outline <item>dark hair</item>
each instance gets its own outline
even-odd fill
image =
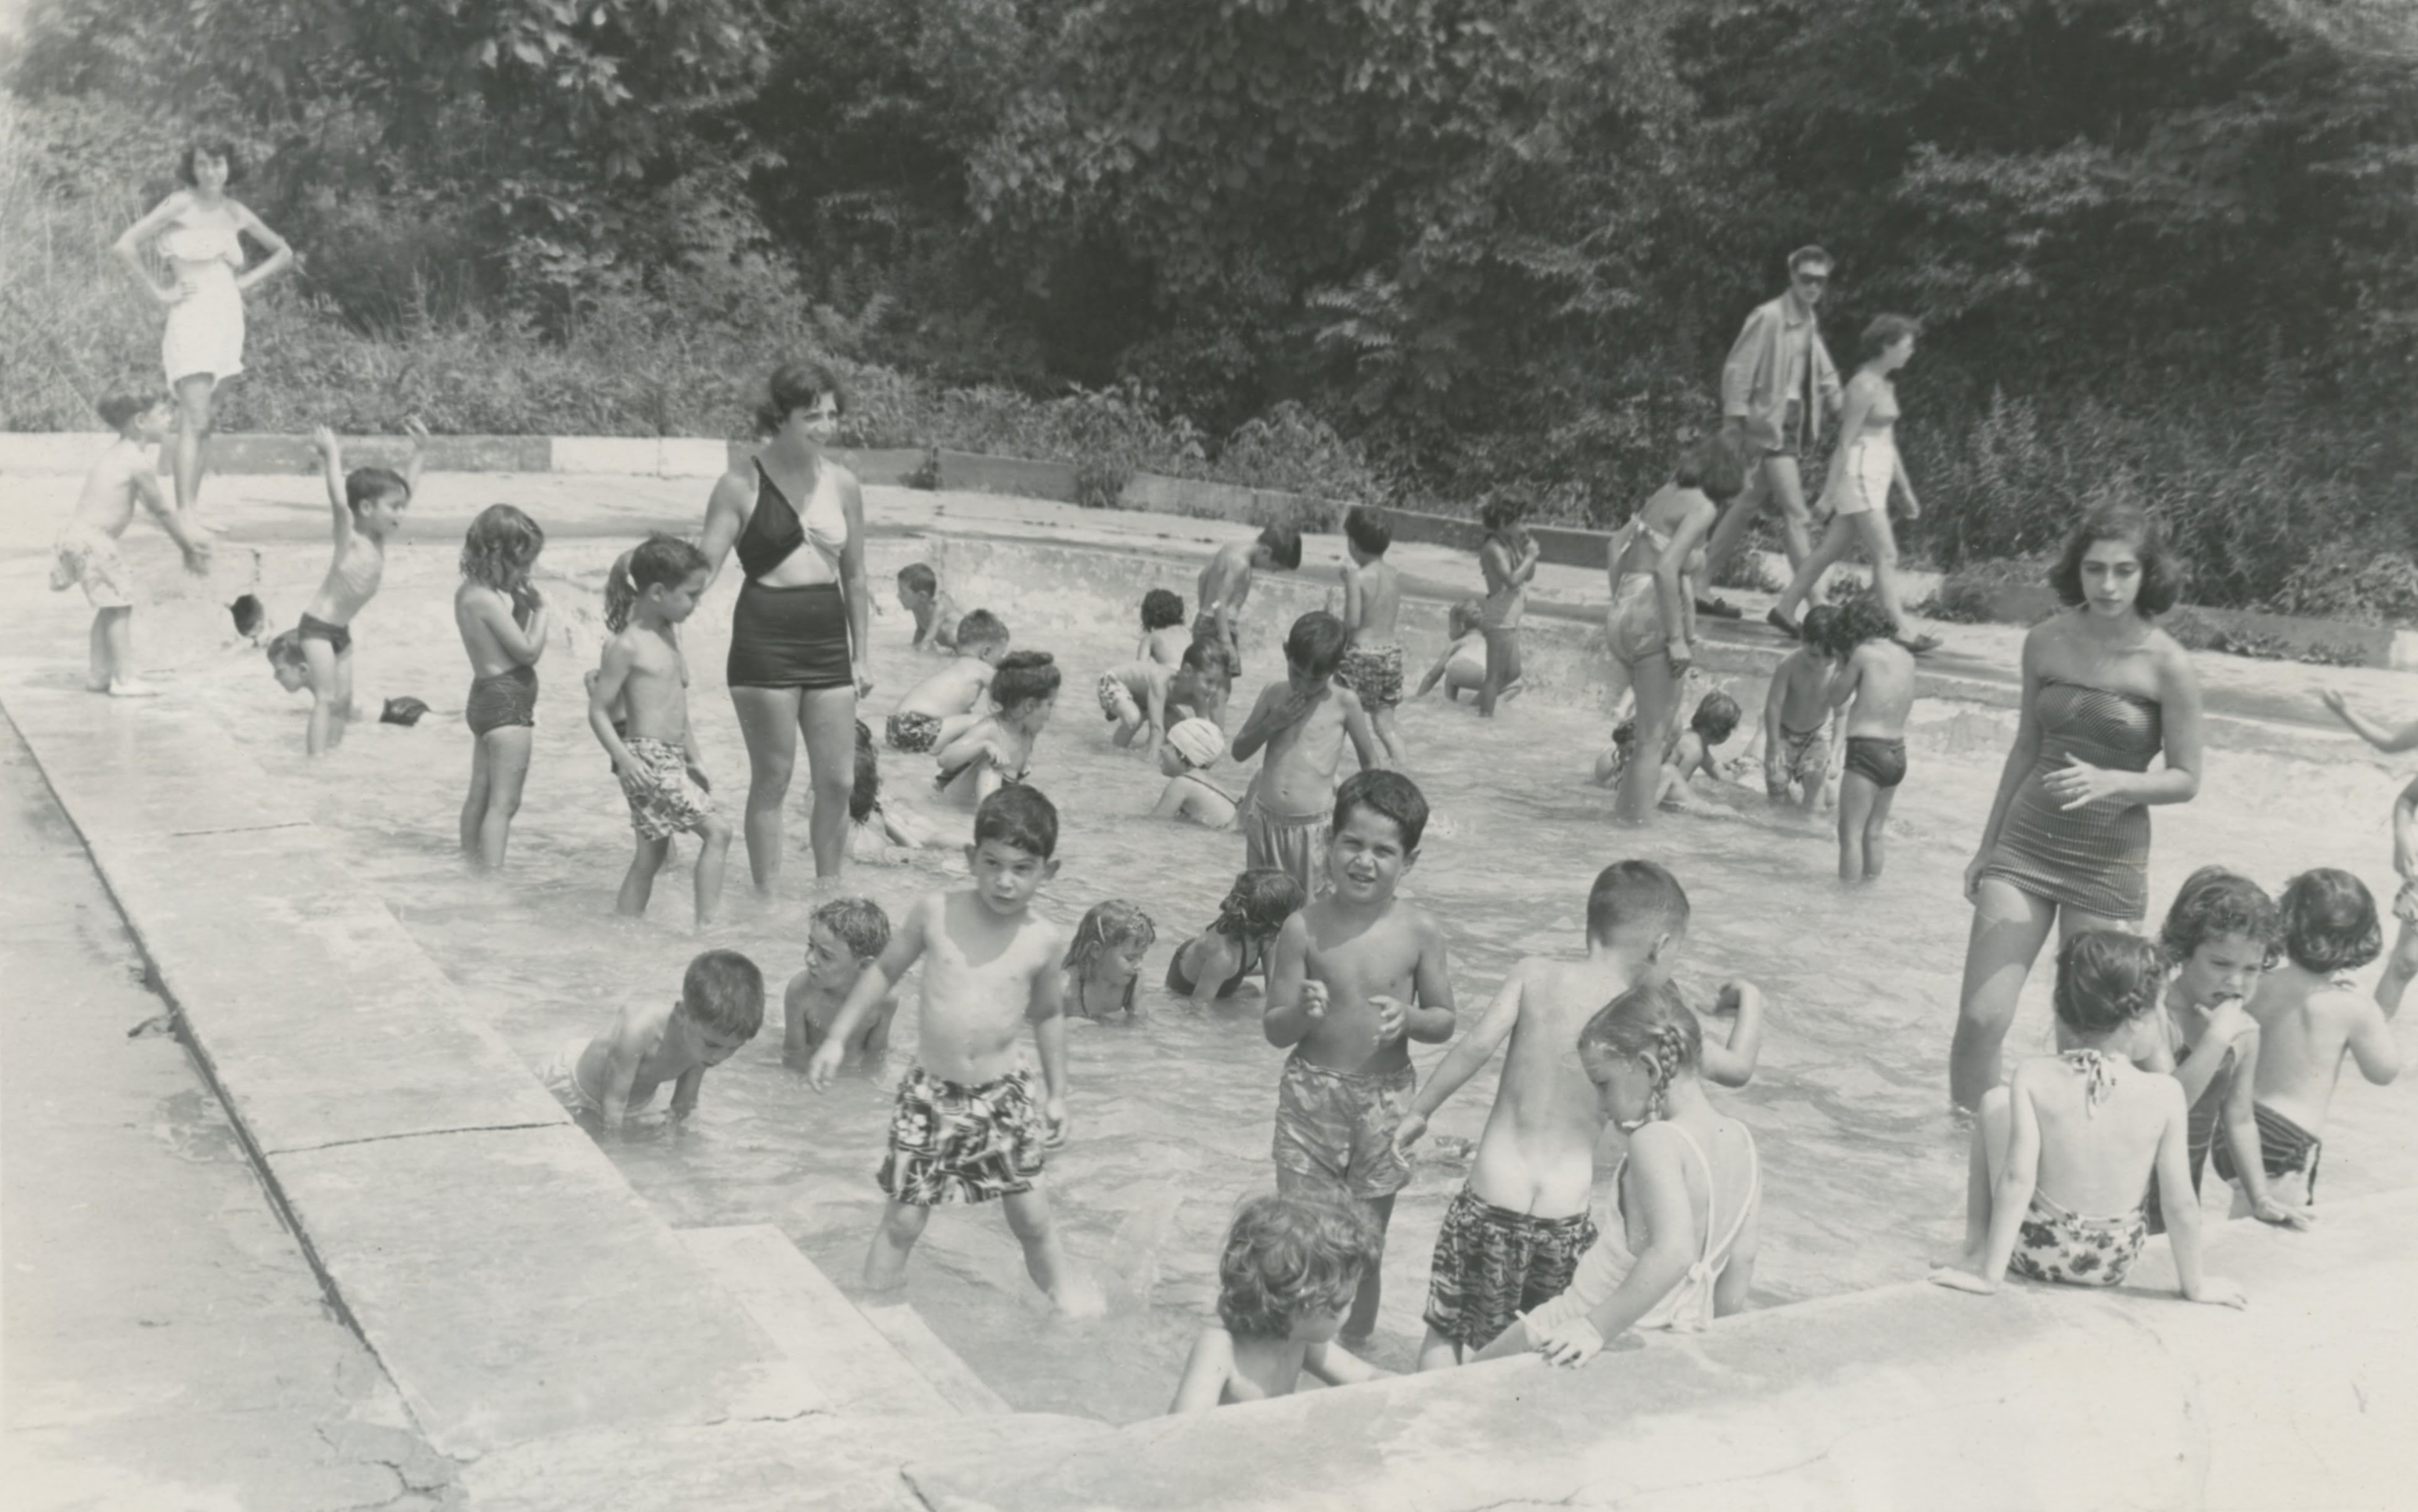
[[[287,665],[307,665],[307,660],[301,649],[298,630],[289,629],[271,637],[264,646],[264,651],[273,667]]]
[[[636,551],[633,548],[620,554],[608,570],[603,595],[603,620],[606,631],[617,634],[627,626],[637,594],[636,587],[631,579],[630,569]]]
[[[1059,828],[1057,812],[1050,801],[1034,787],[1021,783],[1002,787],[984,800],[976,810],[973,837],[976,846],[992,840],[1048,861],[1053,857]]]
[[[1335,673],[1350,642],[1350,632],[1335,615],[1316,609],[1299,617],[1290,630],[1284,647],[1287,661],[1312,677],[1324,678]]]
[[[1033,649],[1013,651],[1000,658],[991,684],[991,697],[1001,711],[1056,695],[1063,678],[1051,653]]]
[[[1826,250],[1817,244],[1807,244],[1789,253],[1788,269],[1792,276],[1807,264],[1818,262],[1829,267],[1835,267],[1835,261]]]
[[[1302,557],[1302,536],[1298,527],[1290,524],[1278,524],[1263,527],[1257,539],[1257,544],[1267,547],[1275,566],[1287,571],[1297,570]]]
[[[1717,503],[1726,503],[1745,489],[1745,466],[1737,450],[1716,433],[1683,446],[1674,467],[1673,481],[1679,487],[1696,489]]]
[[[1799,622],[1800,643],[1828,658],[1837,659],[1843,654],[1839,649],[1839,629],[1842,614],[1838,607],[1827,603],[1808,608]]]
[[[1365,1272],[1378,1260],[1379,1245],[1373,1224],[1355,1202],[1322,1194],[1273,1194],[1251,1197],[1238,1209],[1219,1257],[1218,1317],[1232,1336],[1247,1339],[1285,1338],[1300,1319],[1326,1312],[1341,1313],[1351,1306]]]
[[[1586,928],[1590,939],[1604,939],[1624,926],[1663,926],[1675,931],[1686,928],[1691,911],[1688,896],[1676,877],[1664,866],[1647,860],[1627,860],[1606,866],[1594,879],[1587,903]]]
[[[811,924],[822,925],[833,932],[860,964],[879,956],[886,948],[891,937],[891,925],[883,909],[877,903],[863,897],[841,897],[826,902],[815,909],[810,918]]]
[[[1350,542],[1372,557],[1381,557],[1389,549],[1392,538],[1391,527],[1378,511],[1363,506],[1354,506],[1346,512],[1342,529]]]
[[[256,595],[247,592],[237,596],[229,606],[237,634],[247,638],[254,638],[265,620],[266,615],[265,607]]]
[[[1176,592],[1161,588],[1155,588],[1146,591],[1141,600],[1140,612],[1141,626],[1145,633],[1181,624],[1186,619],[1185,602]]]
[[[1331,825],[1339,831],[1355,809],[1366,809],[1394,823],[1406,854],[1416,851],[1429,817],[1429,804],[1416,783],[1399,772],[1379,769],[1355,772],[1338,787]]]
[[[659,532],[651,534],[631,553],[628,572],[629,579],[637,595],[656,586],[676,586],[697,573],[706,571],[710,565],[699,548],[686,539]]]
[[[2106,1034],[2156,1007],[2163,981],[2163,962],[2158,947],[2145,939],[2120,930],[2081,931],[2066,940],[2058,955],[2053,1001],[2058,1019],[2075,1034],[2093,1037]]]
[[[1691,719],[1691,728],[1704,739],[1708,746],[1721,744],[1734,733],[1742,716],[1737,701],[1727,694],[1716,691],[1707,694],[1701,699]]]
[[[682,985],[681,1008],[689,1017],[707,1028],[750,1039],[761,1029],[765,992],[762,973],[750,958],[735,951],[716,949],[700,954],[688,965]]]
[[[1918,318],[1893,313],[1883,313],[1873,317],[1862,332],[1858,343],[1858,360],[1859,364],[1874,361],[1900,340],[1920,334],[1922,326]]]
[[[880,779],[878,754],[869,741],[859,741],[854,755],[854,774],[848,813],[852,823],[863,822],[869,817],[879,803]]]
[[[112,431],[123,433],[131,420],[147,412],[165,401],[158,396],[147,398],[130,394],[116,394],[101,400],[96,407],[99,417]]]
[[[488,506],[478,514],[467,531],[458,564],[464,578],[509,594],[527,583],[530,569],[544,544],[544,531],[528,516],[513,505],[499,503]]]
[[[938,579],[934,571],[927,563],[916,562],[902,567],[895,576],[899,586],[918,594],[934,595],[938,590]]]
[[[1196,638],[1187,644],[1180,662],[1181,668],[1202,673],[1215,673],[1222,678],[1232,678],[1223,642]]]
[[[1828,644],[1823,648],[1835,658],[1844,660],[1858,646],[1869,640],[1891,638],[1897,632],[1896,622],[1874,595],[1859,594],[1837,607],[1836,618],[1830,622]]]
[[[826,395],[832,398],[840,414],[849,410],[848,398],[832,370],[819,361],[791,360],[775,367],[767,381],[765,401],[758,406],[755,417],[758,434],[769,435],[778,430],[795,410],[817,407]]]
[[[1501,534],[1518,526],[1528,512],[1528,501],[1523,496],[1512,494],[1498,494],[1485,502],[1480,508],[1479,520],[1485,534],[1491,536]]]
[[[2280,916],[2273,901],[2253,880],[2214,864],[2195,871],[2179,890],[2160,931],[2160,942],[2168,960],[2179,967],[2207,941],[2229,935],[2244,935],[2258,944],[2272,965],[2281,935]]]
[[[1665,1092],[1680,1072],[1696,1070],[1702,1062],[1702,1027],[1676,988],[1666,982],[1634,985],[1596,1013],[1583,1028],[1577,1041],[1579,1051],[1606,1059],[1635,1058],[1645,1061],[1653,1069],[1650,1118],[1662,1116]]]
[[[2363,967],[2382,953],[2382,937],[2374,897],[2360,878],[2340,869],[2319,868],[2301,874],[2286,883],[2279,904],[2284,954],[2296,965],[2316,974],[2326,975]]]
[[[348,509],[357,512],[365,505],[379,499],[397,498],[407,501],[412,494],[409,482],[399,473],[384,466],[365,466],[352,470],[345,479],[345,495]]]
[[[976,608],[962,616],[956,628],[956,642],[960,653],[973,648],[1007,644],[1011,638],[1008,629],[1000,618],[987,609]]]
[[[1308,893],[1299,880],[1287,871],[1271,867],[1249,868],[1237,876],[1207,931],[1223,935],[1239,947],[1246,946],[1250,939],[1274,936],[1290,917],[1308,904]]]
[[[2122,541],[2133,548],[2143,569],[2135,611],[2146,619],[2164,613],[2180,601],[2184,586],[2183,566],[2168,548],[2155,521],[2135,505],[2106,505],[2087,516],[2068,542],[2048,580],[2062,603],[2072,607],[2082,604],[2086,598],[2081,580],[2082,561],[2090,545],[2103,541]]]
[[[176,174],[177,180],[188,188],[198,187],[194,165],[197,157],[206,155],[223,161],[226,167],[225,186],[230,188],[244,178],[247,169],[233,142],[222,138],[213,139],[204,138],[190,142],[179,157]]]

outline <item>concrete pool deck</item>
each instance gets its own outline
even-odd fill
[[[459,1493],[475,1506],[998,1507],[1525,1506],[2386,1506],[2418,1472],[2418,1315],[2406,1286],[2418,1192],[2330,1205],[2311,1236],[2226,1225],[2211,1263],[2251,1288],[2252,1312],[2194,1308],[2163,1295],[2164,1250],[2118,1295],[2017,1288],[1989,1302],[1904,1285],[1745,1315],[1694,1339],[1657,1339],[1572,1374],[1521,1362],[1125,1428],[996,1410],[918,1338],[915,1320],[849,1304],[774,1231],[670,1229],[643,1204],[376,900],[360,896],[331,839],[291,815],[200,703],[176,694],[141,707],[80,695],[56,654],[0,665],[0,700],[42,765],[336,1301],[375,1352],[431,1444],[460,1461]],[[1182,582],[1213,545],[1247,528],[998,498],[868,489],[884,530],[926,531],[950,580],[1014,587],[992,565]],[[694,527],[703,489],[695,480],[436,477],[425,480],[410,532],[443,550],[484,502],[513,497],[561,538]],[[2381,701],[2406,693],[2406,679],[2202,657],[2221,733],[2317,759],[2357,757],[2364,748],[2292,714],[2317,677]],[[213,479],[210,511],[228,544],[323,539],[326,506],[312,479]],[[1601,575],[1556,569],[1539,591],[1538,693],[1587,696],[1585,630]],[[0,495],[0,593],[38,592],[39,555],[68,501],[12,479]],[[2005,706],[2017,631],[1944,626],[1951,641],[1934,693]],[[1300,576],[1275,575],[1253,597],[1251,648],[1327,591],[1337,542],[1316,538]],[[1750,674],[1782,653],[1768,632],[1719,625],[1716,670]],[[1471,574],[1458,554],[1403,547],[1401,566],[1446,595]]]

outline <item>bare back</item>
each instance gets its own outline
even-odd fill
[[[121,439],[110,446],[84,481],[73,517],[74,526],[101,531],[114,538],[123,533],[130,523],[137,499],[138,479],[152,472],[144,450],[136,441]]]
[[[1564,1218],[1586,1211],[1593,1184],[1595,1150],[1604,1126],[1599,1098],[1577,1056],[1578,1035],[1589,1018],[1630,985],[1622,973],[1591,962],[1561,962],[1534,958],[1521,962],[1507,988],[1519,991],[1518,1016],[1511,1030],[1495,1100],[1477,1148],[1470,1178],[1471,1189],[1483,1202],[1542,1218]]]
[[[2391,1027],[2373,999],[2288,961],[2266,973],[2246,1007],[2261,1031],[2255,1077],[2255,1101],[2315,1135],[2322,1132],[2346,1053],[2354,1052],[2370,1079],[2384,1080],[2398,1073],[2400,1059]]]
[[[979,657],[960,655],[910,690],[901,699],[895,711],[901,714],[918,713],[944,717],[972,711],[978,704],[993,676],[994,668]]]
[[[968,889],[926,894],[910,917],[919,933],[923,970],[918,1013],[918,1062],[934,1077],[970,1086],[995,1080],[1018,1068],[1018,1047],[1044,975],[1057,971],[1064,950],[1061,929],[1029,911],[1002,920]]]
[[[2027,1059],[2017,1068],[2011,1094],[2029,1101],[2040,1132],[2036,1191],[2072,1212],[2088,1216],[2119,1216],[2140,1208],[2167,1125],[2184,1118],[2181,1090],[2172,1077],[2139,1070],[2118,1055],[2105,1057],[2109,1085],[2096,1107],[2089,1106],[2089,1077],[2062,1057],[2049,1056]]]
[[[1247,600],[1252,579],[1251,557],[1255,542],[1239,541],[1221,547],[1203,569],[1198,582],[1198,605],[1200,614],[1229,616]]]
[[[1400,573],[1382,557],[1363,564],[1347,561],[1342,570],[1348,603],[1356,609],[1356,615],[1346,614],[1347,628],[1356,643],[1385,643],[1397,637],[1400,597]]]
[[[1915,662],[1912,654],[1894,641],[1875,639],[1858,645],[1847,665],[1855,683],[1854,698],[1847,718],[1846,733],[1849,737],[1901,738],[1915,694]]]

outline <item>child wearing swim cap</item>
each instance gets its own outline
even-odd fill
[[[1178,722],[1168,733],[1158,757],[1160,769],[1170,779],[1150,817],[1155,818],[1187,820],[1217,831],[1233,827],[1239,800],[1205,775],[1203,770],[1216,764],[1226,753],[1221,730],[1206,719],[1195,718]]]

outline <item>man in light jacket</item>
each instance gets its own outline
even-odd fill
[[[1707,577],[1717,574],[1738,547],[1748,527],[1768,504],[1779,505],[1791,566],[1801,565],[1811,551],[1808,510],[1799,467],[1800,457],[1818,442],[1825,420],[1841,409],[1843,383],[1819,333],[1814,312],[1827,288],[1833,259],[1819,246],[1807,246],[1789,255],[1790,285],[1785,293],[1751,313],[1724,364],[1722,376],[1722,436],[1746,464],[1747,486],[1723,512],[1707,542]]]

